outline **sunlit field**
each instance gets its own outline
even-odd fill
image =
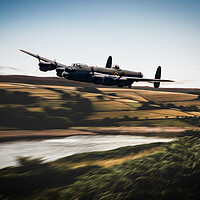
[[[187,120],[183,121],[179,119],[186,118],[190,118],[199,117],[199,96],[196,94],[191,94],[187,93],[150,90],[133,89],[106,88],[80,87],[79,85],[76,87],[57,85],[50,85],[40,84],[42,85],[19,83],[5,83],[5,82],[0,85],[1,92],[4,95],[0,106],[6,113],[6,109],[15,112],[20,112],[19,108],[23,108],[23,114],[20,115],[42,115],[48,118],[52,116],[56,119],[62,121],[62,127],[79,126],[85,125],[106,126],[115,126],[124,125],[129,126],[133,125],[140,126],[149,126],[151,122],[145,123],[139,120],[165,120],[165,122],[160,125],[166,124],[168,126],[181,126],[185,125],[190,126],[195,126]],[[27,102],[20,99],[20,95],[26,96]],[[152,122],[153,126],[159,126],[159,124]],[[14,98],[19,99],[19,102],[15,103]],[[7,127],[7,124],[2,124],[1,127]],[[78,117],[75,124],[76,112]],[[98,125],[94,123],[95,120],[98,120]],[[47,124],[49,124],[47,119],[45,119]],[[12,126],[12,121],[10,124],[10,129]],[[17,128],[15,124],[13,128]],[[109,119],[114,120],[109,122]],[[55,128],[59,128],[57,125]],[[23,121],[23,116],[21,118]]]

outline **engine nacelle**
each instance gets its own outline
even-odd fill
[[[111,78],[107,77],[109,78],[106,77],[102,79],[102,85],[104,85],[111,86],[116,85],[116,81]]]
[[[100,84],[110,86],[116,85],[115,79],[114,81],[112,78],[106,77],[93,77],[92,80],[93,83],[96,84]]]
[[[117,79],[116,84],[118,87],[131,86],[133,82],[132,80],[118,80]]]
[[[64,71],[62,74],[62,77],[66,78],[67,80],[69,73]]]
[[[38,64],[39,66],[40,71],[47,72],[45,71],[50,71],[56,69],[56,68],[55,64],[54,64],[50,62],[41,62]]]
[[[62,77],[63,77],[62,73],[64,72],[64,69],[57,68],[56,70],[57,74],[57,76]]]
[[[94,77],[96,78],[92,78],[92,82],[95,84],[102,84],[102,78],[98,77]]]

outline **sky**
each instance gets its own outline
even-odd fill
[[[23,49],[50,59],[55,59],[60,63],[70,65],[76,62],[83,63],[93,66],[104,66],[109,55],[113,56],[113,64],[118,64],[121,68],[136,71],[142,72],[146,78],[153,78],[158,65],[162,67],[162,78],[175,80],[175,83],[162,83],[162,87],[187,87],[200,88],[200,10],[200,0],[0,0],[0,74],[12,74],[42,76],[56,76],[56,72],[40,72],[38,69],[38,60],[20,52],[19,49]],[[151,86],[148,82],[144,85]],[[134,83],[138,86],[142,84]]]

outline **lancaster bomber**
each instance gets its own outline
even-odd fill
[[[113,57],[109,56],[105,67],[97,67],[89,66],[85,64],[77,63],[75,63],[70,66],[64,65],[52,60],[42,57],[37,54],[34,54],[24,50],[19,50],[38,59],[39,61],[39,67],[40,71],[47,72],[47,71],[56,70],[57,76],[66,78],[67,79],[77,81],[92,83],[96,84],[100,84],[108,86],[116,86],[121,87],[128,86],[130,89],[133,82],[151,82],[154,84],[154,88],[158,88],[160,86],[160,82],[173,82],[175,81],[161,79],[161,68],[159,65],[156,71],[155,78],[153,79],[147,78],[143,78],[143,74],[141,72],[137,72],[120,69],[121,68],[117,65],[112,66],[112,58]]]

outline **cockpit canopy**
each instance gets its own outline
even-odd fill
[[[117,69],[115,70],[120,70],[120,69],[119,65],[115,65],[111,68]]]
[[[88,66],[89,65],[79,63],[76,63],[72,64],[72,67],[79,68],[87,68]]]

